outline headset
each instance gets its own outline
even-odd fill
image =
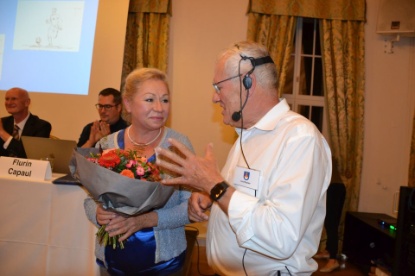
[[[252,68],[246,73],[242,80],[242,84],[243,86],[247,91],[247,95],[245,100],[243,104],[241,102],[240,110],[233,113],[232,116],[232,120],[236,122],[240,120],[242,116],[242,112],[247,102],[249,93],[249,90],[252,86],[252,79],[250,75],[252,74],[256,67],[267,63],[274,63],[271,57],[269,56],[258,58],[249,57],[240,55],[241,59],[239,63],[239,68],[241,62],[245,60],[249,60],[252,64]],[[240,71],[240,68],[238,70]]]
[[[252,65],[252,69],[248,71],[244,77],[242,82],[245,89],[249,90],[252,86],[252,78],[249,76],[252,74],[256,67],[267,63],[274,63],[271,57],[270,56],[260,57],[262,58],[257,58],[242,56],[241,54],[241,59],[244,60],[250,60]]]

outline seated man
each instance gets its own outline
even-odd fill
[[[121,93],[117,90],[113,88],[106,88],[99,93],[98,102],[96,106],[101,120],[90,123],[84,127],[79,139],[77,146],[84,148],[89,148],[94,147],[96,143],[102,138],[109,134],[125,128],[127,127],[127,123],[121,118],[122,102]]]
[[[48,121],[43,120],[29,112],[29,106],[31,102],[28,92],[23,89],[15,87],[8,90],[5,95],[5,105],[7,112],[12,115],[1,118],[0,125],[0,140],[1,138],[0,156],[8,156],[13,157],[26,158],[26,154],[22,143],[20,139],[21,136],[32,136],[49,138],[51,130],[51,125]]]

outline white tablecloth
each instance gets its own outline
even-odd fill
[[[95,234],[97,230],[87,219],[83,207],[83,202],[87,193],[79,186],[55,185],[48,181],[43,181],[34,182],[18,180],[11,178],[0,178],[0,275],[17,275],[98,275],[98,267],[95,262],[94,251]]]

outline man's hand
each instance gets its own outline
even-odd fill
[[[168,185],[176,185],[184,184],[201,191],[209,193],[214,185],[224,180],[219,171],[216,160],[213,153],[213,147],[210,143],[206,148],[206,153],[203,158],[195,155],[184,145],[174,139],[171,138],[167,140],[180,152],[178,153],[158,147],[155,150],[157,157],[156,161],[157,165],[178,174],[179,176],[175,178],[171,178],[162,180],[162,183]]]
[[[99,132],[100,136],[98,140],[97,141],[102,138],[110,134],[110,125],[108,123],[101,121],[99,121]]]
[[[0,137],[5,143],[8,140],[11,135],[6,131],[5,131],[3,127],[2,121],[0,118]]]
[[[94,121],[91,127],[89,138],[88,141],[81,147],[86,148],[93,147],[100,139],[110,134],[110,125],[102,121]]]
[[[212,202],[208,195],[200,193],[194,192],[189,199],[188,204],[188,211],[190,221],[199,222],[208,220],[209,216],[205,213],[211,206]]]
[[[91,127],[90,135],[89,140],[91,142],[94,144],[97,142],[102,138],[110,134],[110,128],[109,124],[106,123],[101,121],[95,121]]]

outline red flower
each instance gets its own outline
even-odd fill
[[[98,162],[99,165],[106,168],[113,168],[117,166],[120,162],[121,160],[120,158],[115,151],[111,151],[109,152],[104,154],[99,157]]]

